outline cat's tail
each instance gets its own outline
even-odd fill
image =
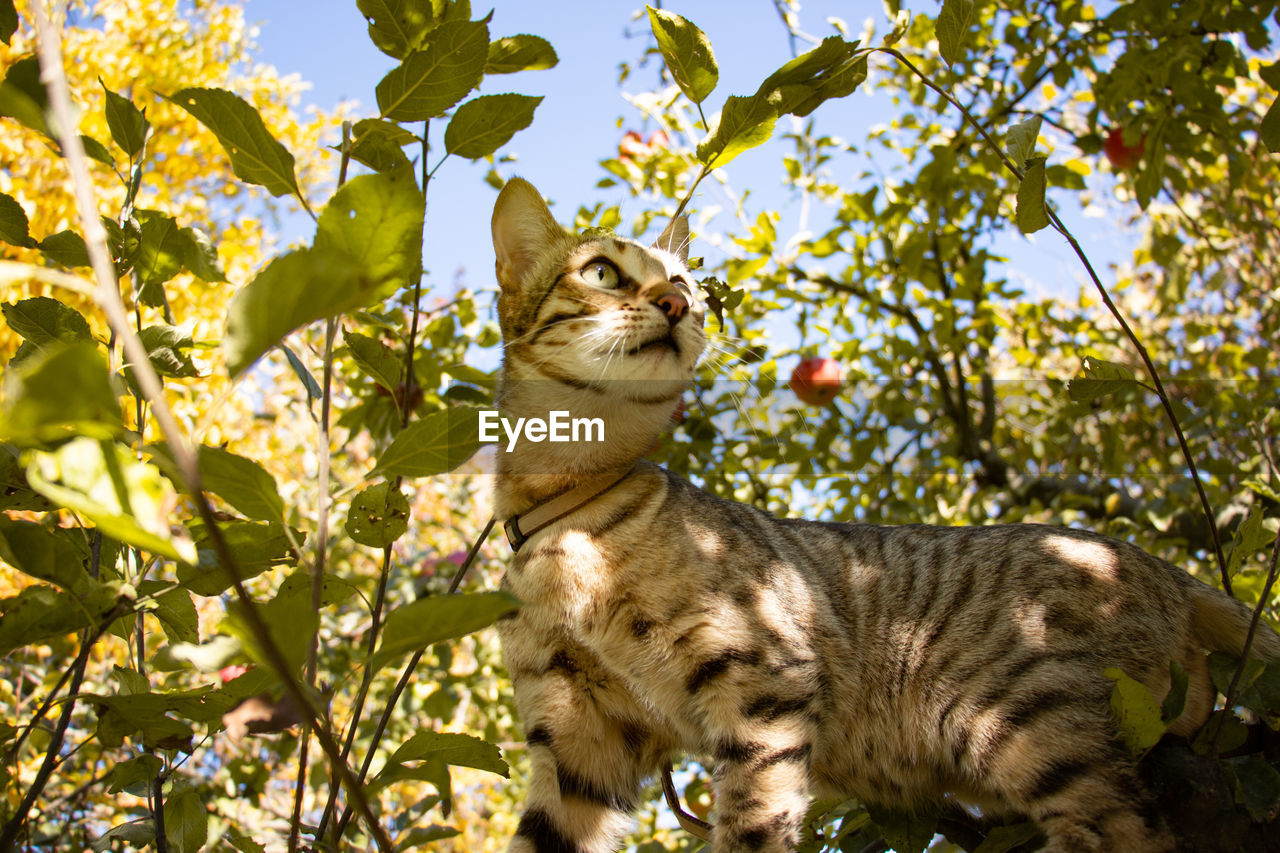
[[[1197,638],[1208,649],[1239,655],[1243,650],[1252,619],[1252,612],[1242,603],[1207,585],[1196,583],[1191,596],[1193,629]],[[1250,655],[1267,662],[1280,661],[1280,636],[1265,621],[1260,618],[1250,646]]]

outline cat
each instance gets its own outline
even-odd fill
[[[640,457],[666,426],[705,348],[704,309],[687,266],[688,222],[676,218],[653,247],[608,235],[575,236],[558,225],[536,188],[516,177],[501,190],[492,219],[504,354],[496,400],[505,417],[545,418],[555,410],[604,421],[603,441],[521,443],[496,455],[495,510],[517,549],[502,585],[524,603],[497,626],[531,757],[528,801],[510,846],[512,853],[599,853],[616,849],[648,779],[679,751],[711,760],[716,793],[715,853],[793,850],[812,794],[836,794],[907,810],[947,795],[991,812],[1022,813],[1037,822],[1052,852],[1169,850],[1174,841],[1156,820],[1108,709],[1113,683],[1102,670],[1117,666],[1162,698],[1170,689],[1170,659],[1190,674],[1184,711],[1169,731],[1190,735],[1206,719],[1215,699],[1202,649],[1240,653],[1251,614],[1236,601],[1132,545],[1078,530],[1031,525],[968,527],[892,526],[779,519],[749,506],[719,499]],[[1280,659],[1280,637],[1264,628],[1254,639],[1258,657]]]

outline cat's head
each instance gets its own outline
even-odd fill
[[[594,386],[607,393],[628,394],[627,385],[648,396],[678,395],[687,385],[706,343],[703,331],[704,309],[687,266],[688,226],[683,216],[673,221],[652,247],[611,235],[577,236],[558,225],[536,188],[517,177],[508,182],[497,199],[492,220],[497,276],[501,289],[498,307],[504,342],[507,379],[516,368],[521,378],[575,386]]]

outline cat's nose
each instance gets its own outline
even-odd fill
[[[650,296],[650,301],[663,312],[672,327],[689,311],[689,304],[687,298],[674,287],[668,285],[661,288]]]

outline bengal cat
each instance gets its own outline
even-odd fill
[[[949,795],[984,809],[1025,814],[1039,824],[1053,852],[1169,850],[1174,840],[1157,823],[1110,715],[1108,667],[1119,667],[1161,698],[1170,688],[1171,658],[1191,674],[1185,710],[1171,731],[1190,734],[1206,718],[1214,700],[1202,649],[1240,652],[1250,616],[1237,602],[1131,545],[1078,530],[1029,525],[974,527],[888,526],[781,519],[710,495],[641,457],[667,423],[704,349],[703,309],[686,266],[687,223],[674,221],[653,248],[611,236],[578,237],[561,228],[531,184],[513,178],[497,199],[492,224],[505,352],[497,401],[504,417],[546,418],[557,410],[604,421],[603,442],[520,441],[497,453],[496,515],[514,521],[519,548],[502,584],[525,603],[498,626],[531,756],[529,799],[510,849],[516,853],[592,853],[615,850],[646,783],[673,752],[694,753],[715,766],[715,853],[792,850],[812,794],[838,794],[905,809]],[[532,534],[519,521],[586,480],[603,492]],[[1265,631],[1254,644],[1263,658],[1280,658],[1280,637]]]

